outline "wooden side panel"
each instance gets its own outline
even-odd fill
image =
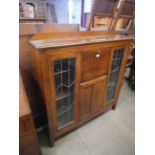
[[[35,128],[32,115],[30,109],[28,101],[23,82],[21,76],[20,77],[20,86],[19,103],[19,122],[19,150],[21,155],[29,155],[26,153],[30,151],[28,150],[31,150],[31,153],[36,152],[38,153],[35,155],[39,155],[41,154],[41,150],[40,150],[38,141],[37,136],[35,129]]]
[[[31,153],[36,152],[36,155],[41,155],[41,151],[39,147],[39,143],[38,142],[36,133],[34,125],[33,119],[31,114],[28,115],[20,117],[19,126],[19,133],[20,131],[19,138],[19,150],[21,154],[22,155],[29,155],[30,153],[31,151]]]

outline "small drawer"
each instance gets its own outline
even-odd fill
[[[108,69],[110,61],[110,58],[111,48],[107,48],[97,47],[96,48],[88,50],[82,51],[82,59],[81,68],[82,74],[81,72],[82,78],[82,82],[88,81],[94,79],[108,74]]]

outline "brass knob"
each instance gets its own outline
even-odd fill
[[[97,55],[96,53],[96,58],[99,58],[100,56],[99,52]]]

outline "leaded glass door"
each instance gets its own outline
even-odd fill
[[[111,67],[109,76],[108,85],[106,98],[106,102],[108,103],[114,99],[115,99],[115,96],[117,84],[119,77],[120,72],[123,59],[124,54],[124,50],[126,49],[123,48],[119,48],[121,49],[115,49],[113,52]]]
[[[67,58],[56,60],[54,62],[54,79],[55,87],[54,85],[55,91],[55,95],[56,113],[56,121],[57,129],[59,129],[67,126],[73,122],[75,118],[74,119],[75,105],[75,95],[76,83],[77,77],[76,79],[77,69],[77,58],[75,57],[71,57],[73,58]]]

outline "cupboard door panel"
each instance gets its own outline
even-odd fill
[[[83,119],[87,117],[91,117],[90,116],[95,114],[101,111],[102,109],[102,107],[104,98],[105,86],[107,77],[105,76],[86,82],[81,84],[80,92],[80,96],[79,111],[79,118],[82,119]]]
[[[102,108],[104,97],[105,86],[106,82],[106,78],[102,80],[100,81],[99,81],[93,85],[92,94],[92,113],[100,112],[100,111]]]

